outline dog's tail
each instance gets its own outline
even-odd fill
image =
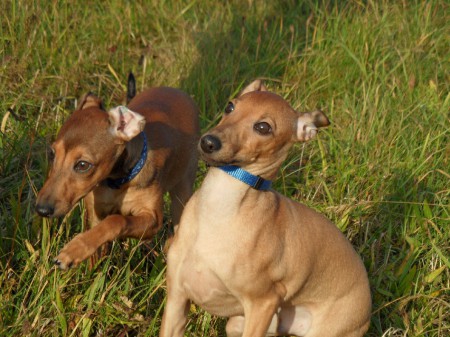
[[[127,105],[131,100],[131,99],[135,97],[136,95],[136,81],[134,76],[131,70],[128,76],[127,87]]]

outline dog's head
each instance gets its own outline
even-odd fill
[[[52,165],[47,179],[37,198],[36,210],[41,216],[52,217],[64,216],[79,200],[92,190],[95,186],[109,175],[118,159],[124,151],[126,143],[142,131],[145,124],[144,117],[124,107],[117,107],[108,112],[104,110],[100,99],[91,94],[86,94],[77,108],[61,128],[56,139],[51,148],[51,155]]]
[[[305,142],[315,137],[319,128],[327,126],[331,123],[321,110],[298,113],[281,97],[268,91],[260,80],[256,80],[246,87],[237,98],[229,102],[225,109],[223,117],[217,126],[206,133],[200,140],[199,149],[204,160],[212,166],[219,166],[232,164],[240,167],[254,174],[272,178],[287,155],[289,148],[296,142]]]

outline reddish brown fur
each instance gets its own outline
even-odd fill
[[[184,205],[191,195],[197,164],[196,144],[198,137],[198,109],[192,99],[181,91],[171,88],[153,88],[145,91],[131,101],[127,108],[145,117],[146,122],[144,130],[148,140],[148,156],[144,167],[135,178],[118,189],[111,189],[104,182],[106,178],[115,178],[123,176],[138,160],[143,144],[142,137],[136,136],[128,143],[111,132],[112,121],[107,112],[103,110],[99,99],[91,95],[86,96],[79,106],[62,127],[53,146],[55,158],[47,180],[39,193],[36,207],[39,212],[47,216],[56,217],[65,215],[81,198],[85,198],[85,202],[91,229],[77,236],[63,248],[56,260],[62,269],[79,263],[91,255],[103,244],[118,238],[131,237],[139,239],[150,239],[162,226],[163,193],[169,191],[172,201],[172,223],[177,226]],[[74,165],[81,160],[91,163],[93,167],[86,173],[75,172]]]

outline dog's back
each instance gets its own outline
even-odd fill
[[[164,87],[157,87],[148,89],[139,94],[131,100],[128,106],[130,109],[144,116],[146,120],[146,125],[144,131],[149,135],[148,139],[149,147],[152,151],[154,155],[152,159],[159,169],[159,173],[165,182],[164,188],[169,191],[178,181],[180,177],[176,172],[181,172],[192,166],[192,169],[188,170],[191,175],[197,166],[198,157],[196,147],[199,135],[198,109],[194,101],[187,94],[180,90],[174,88]]]

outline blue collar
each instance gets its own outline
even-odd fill
[[[131,170],[128,174],[127,176],[120,178],[115,179],[107,178],[106,181],[107,186],[113,189],[118,189],[124,184],[130,181],[134,178],[136,177],[143,167],[146,161],[147,157],[147,138],[145,132],[141,132],[141,135],[143,139],[143,147],[141,153],[140,158],[136,164]]]
[[[265,191],[270,190],[272,182],[270,180],[266,180],[260,177],[261,176],[256,176],[244,170],[237,166],[231,165],[226,165],[224,166],[219,166],[218,168],[235,178],[257,190],[261,190]]]

